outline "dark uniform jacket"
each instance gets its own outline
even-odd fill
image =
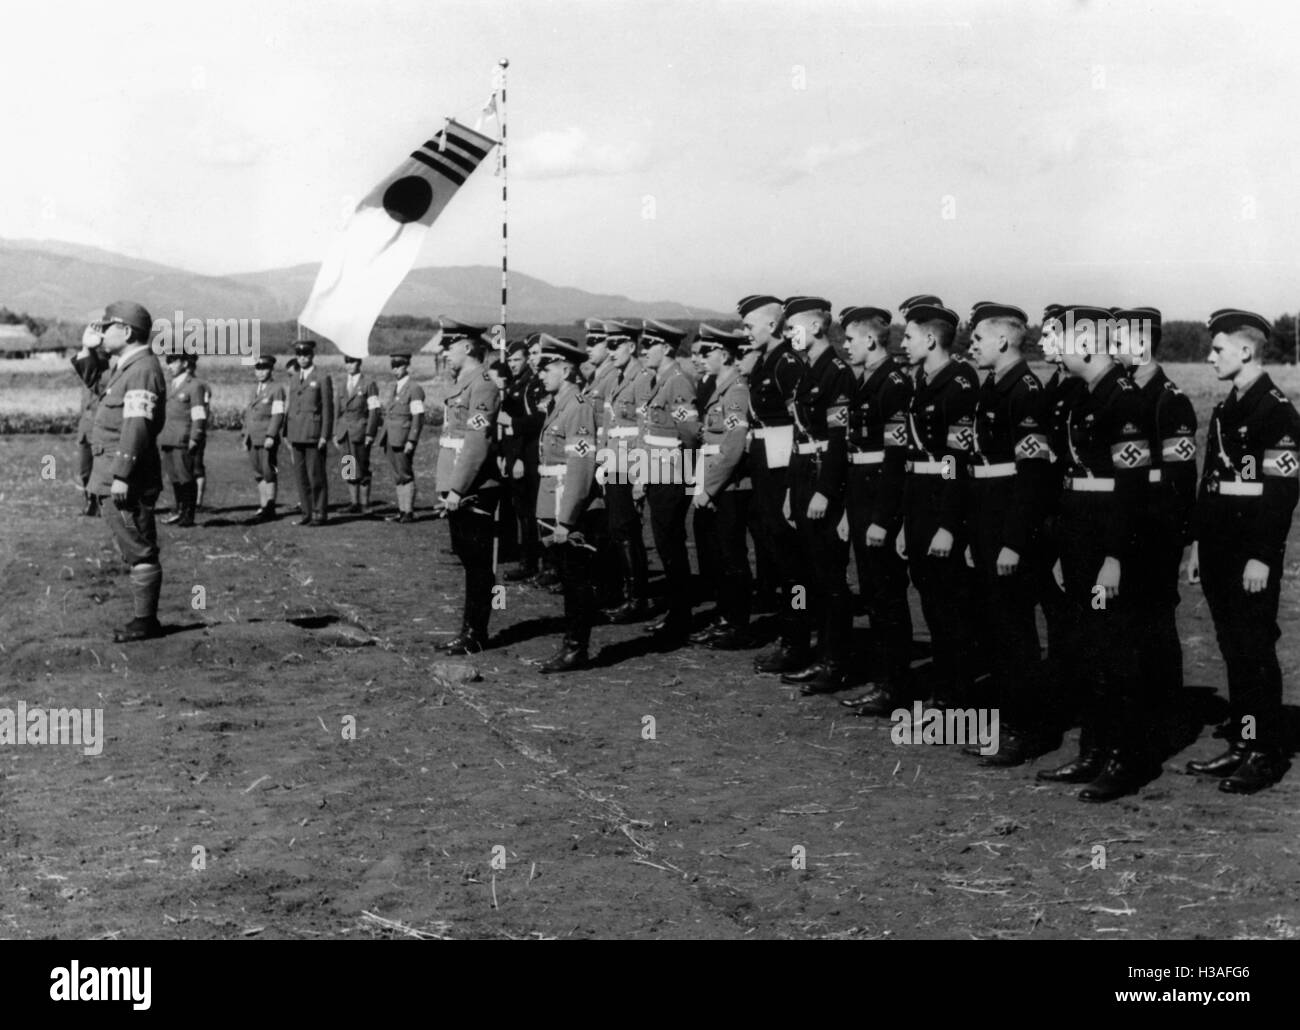
[[[1152,464],[1149,472],[1148,511],[1148,529],[1163,537],[1176,538],[1179,543],[1189,543],[1192,535],[1192,517],[1197,493],[1196,440],[1197,420],[1192,402],[1167,376],[1162,369],[1157,368],[1153,375],[1138,388],[1147,415]]]
[[[498,420],[501,427],[505,454],[512,462],[515,458],[535,455],[535,442],[540,432],[550,400],[539,378],[529,365],[525,365],[518,376],[512,379],[502,392]]]
[[[279,438],[283,423],[286,404],[283,386],[271,380],[264,383],[257,383],[243,413],[243,441],[245,449],[262,446],[268,436],[273,439]]]
[[[315,445],[321,438],[329,439],[333,436],[334,418],[333,396],[331,378],[314,366],[304,374],[301,370],[294,373],[286,385],[287,406],[285,421],[285,436],[290,443]]]
[[[590,401],[584,397],[576,384],[566,382],[555,396],[553,405],[545,420],[539,441],[539,470],[541,474],[536,511],[538,522],[575,528],[585,511],[593,491],[596,464],[595,417]]]
[[[336,415],[336,442],[342,443],[346,440],[353,445],[363,445],[366,438],[374,439],[378,431],[381,414],[381,405],[378,386],[372,378],[362,373],[350,393],[349,388],[350,376],[341,377],[334,403]]]
[[[168,393],[166,407],[166,421],[158,440],[159,447],[186,449],[191,442],[201,446],[205,440],[210,399],[210,389],[188,373],[173,380]]]
[[[82,385],[76,443],[89,443],[97,407],[103,391],[103,379],[108,368],[109,359],[102,346],[89,348],[86,356],[74,355],[70,361],[82,382]]]
[[[1061,492],[1059,486],[1063,476],[1068,455],[1067,432],[1068,413],[1078,393],[1086,388],[1082,380],[1057,368],[1045,388],[1044,408],[1051,451],[1051,459],[1054,487],[1048,492],[1046,500],[1049,519],[1059,512]]]
[[[747,488],[750,484],[745,474],[745,452],[749,427],[748,416],[750,400],[748,386],[744,377],[735,366],[730,366],[714,381],[710,399],[702,418],[702,443],[695,472],[697,493],[711,499],[724,490]]]
[[[97,409],[92,431],[93,470],[88,490],[101,496],[110,494],[113,479],[122,479],[138,494],[162,489],[161,462],[156,441],[164,426],[166,414],[166,377],[160,363],[147,346],[142,345],[120,357],[116,368],[109,377]]]
[[[749,378],[751,413],[751,440],[764,439],[764,445],[757,447],[751,442],[751,459],[761,468],[787,467],[789,462],[789,448],[793,435],[793,416],[791,407],[796,389],[805,372],[805,366],[787,341],[783,341],[757,360]],[[784,441],[777,441],[772,434],[773,429]]]
[[[828,345],[806,371],[796,387],[791,410],[795,428],[797,461],[814,461],[818,464],[815,491],[832,501],[843,501],[847,472],[847,437],[851,399],[856,390],[857,383],[848,365]]]
[[[952,359],[930,378],[918,372],[908,410],[909,450],[904,505],[906,511],[916,513],[922,505],[932,510],[936,526],[957,536],[964,527],[965,460],[973,444],[973,422],[979,377],[965,361]],[[928,541],[917,541],[923,552]]]
[[[440,494],[454,492],[462,496],[474,494],[483,488],[496,485],[498,481],[498,467],[496,461],[495,428],[500,405],[500,391],[485,367],[463,369],[457,380],[454,391],[445,399],[445,417],[441,433],[437,467],[436,488]]]
[[[1121,560],[1131,556],[1146,503],[1151,454],[1144,408],[1139,392],[1120,366],[1114,365],[1092,384],[1077,392],[1068,411],[1064,475],[1067,480],[1080,478],[1110,481],[1111,488],[1102,492],[1114,498],[1098,515],[1100,540],[1106,555]]]
[[[850,402],[848,444],[850,468],[859,466],[876,481],[870,509],[867,515],[867,523],[891,529],[900,518],[906,468],[908,436],[906,416],[913,385],[911,379],[893,358],[887,358],[857,382]]]
[[[1213,409],[1197,508],[1197,533],[1233,533],[1242,544],[1248,556],[1273,567],[1282,553],[1300,490],[1300,414],[1265,372],[1239,396],[1235,390]]]
[[[382,429],[377,442],[381,448],[386,446],[393,450],[403,450],[407,442],[417,444],[423,426],[425,407],[425,396],[423,388],[408,374],[385,386],[381,399]]]
[[[978,498],[991,491],[1009,493],[1008,504],[998,506],[1001,545],[1023,555],[1037,536],[1048,505],[1048,495],[1058,485],[1053,481],[1047,413],[1047,393],[1023,359],[1005,370],[1000,378],[990,373],[980,387],[976,400],[975,429],[969,454],[972,496]]]

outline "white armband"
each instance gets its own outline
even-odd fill
[[[381,408],[381,403],[379,397],[373,394],[367,397],[367,410],[375,410]]]
[[[284,401],[278,399],[272,400],[271,411],[273,415],[283,415],[285,412],[285,405]]]
[[[199,405],[190,408],[190,417],[192,421],[202,421],[206,420],[206,407]]]
[[[410,414],[414,416],[423,415],[425,408],[422,400],[414,399],[410,403]]]
[[[148,390],[129,390],[125,392],[123,418],[152,418],[158,395]]]

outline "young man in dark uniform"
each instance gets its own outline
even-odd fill
[[[538,376],[528,361],[528,343],[520,339],[509,346],[507,360],[513,376],[501,398],[500,417],[506,425],[503,441],[504,475],[508,483],[519,537],[520,559],[518,566],[505,572],[503,578],[508,582],[527,580],[538,575],[540,548],[536,517],[537,482],[537,440],[549,400]]]
[[[336,440],[342,453],[343,478],[348,489],[350,503],[347,512],[354,514],[364,514],[369,512],[371,485],[371,447],[377,434],[381,411],[379,389],[374,379],[362,373],[362,358],[354,356],[344,356],[346,373],[339,384],[339,391],[334,402],[336,417]]]
[[[254,372],[257,384],[243,414],[242,444],[246,451],[258,485],[259,506],[255,514],[247,520],[249,525],[274,520],[278,479],[277,456],[286,406],[284,388],[271,380],[276,359],[273,355],[262,355],[255,361]]]
[[[287,398],[284,434],[292,449],[300,505],[303,513],[298,526],[325,525],[328,518],[328,478],[326,470],[326,452],[333,429],[334,410],[332,385],[329,377],[314,366],[316,346],[315,341],[305,340],[294,344],[299,368],[286,387]]]

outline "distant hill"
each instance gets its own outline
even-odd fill
[[[0,240],[0,304],[37,316],[81,320],[109,300],[127,298],[141,301],[157,318],[179,308],[189,317],[242,317],[291,321],[300,311],[315,280],[318,265],[305,265],[225,276],[207,276],[86,246],[55,241]],[[510,321],[569,323],[594,314],[604,317],[652,317],[670,319],[724,319],[732,316],[671,301],[636,301],[623,296],[591,293],[577,288],[557,286],[517,271],[510,276]],[[448,315],[470,321],[492,323],[499,317],[500,270],[489,265],[414,269],[385,308],[384,314]]]

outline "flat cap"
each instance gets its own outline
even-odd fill
[[[661,342],[671,345],[678,345],[686,336],[685,332],[658,320],[645,319],[641,332],[642,343]]]
[[[796,314],[814,311],[824,311],[828,313],[832,310],[831,304],[826,298],[807,296],[794,296],[786,300],[783,306],[783,318],[787,319]]]
[[[754,310],[770,305],[783,305],[782,299],[769,295],[748,295],[740,300],[737,305],[737,311],[742,318]]]
[[[309,339],[295,341],[294,348],[295,353],[299,355],[314,355],[317,347],[316,341]]]
[[[969,319],[969,325],[973,327],[983,320],[990,318],[1011,318],[1027,324],[1028,320],[1026,313],[1017,306],[987,301],[982,301],[973,306]]]
[[[1244,328],[1254,328],[1268,335],[1272,333],[1272,323],[1259,314],[1244,310],[1227,308],[1213,312],[1207,322],[1211,335],[1222,333],[1232,333]]]
[[[955,312],[939,304],[925,303],[917,303],[902,310],[907,322],[924,323],[935,321],[945,322],[955,329],[959,325],[960,319]]]
[[[254,369],[274,369],[276,362],[276,358],[272,355],[261,355],[254,361]]]
[[[587,359],[587,353],[572,339],[555,337],[545,333],[541,333],[538,341],[541,351],[538,363],[539,368],[544,367],[550,363],[558,360],[571,362],[576,366],[583,364]]]
[[[918,305],[929,305],[939,307],[943,307],[943,302],[937,295],[922,294],[910,297],[900,303],[899,308],[900,313],[906,315],[909,309]]]
[[[397,367],[408,366],[411,362],[411,355],[404,353],[396,353],[390,355],[390,366],[395,368]]]
[[[100,324],[122,323],[133,329],[139,336],[147,336],[152,332],[153,320],[149,312],[140,304],[128,301],[117,301],[108,305],[105,309]]]
[[[888,311],[879,307],[867,306],[850,306],[842,309],[839,314],[840,327],[846,327],[855,322],[878,319],[887,324],[892,321],[892,314]]]

